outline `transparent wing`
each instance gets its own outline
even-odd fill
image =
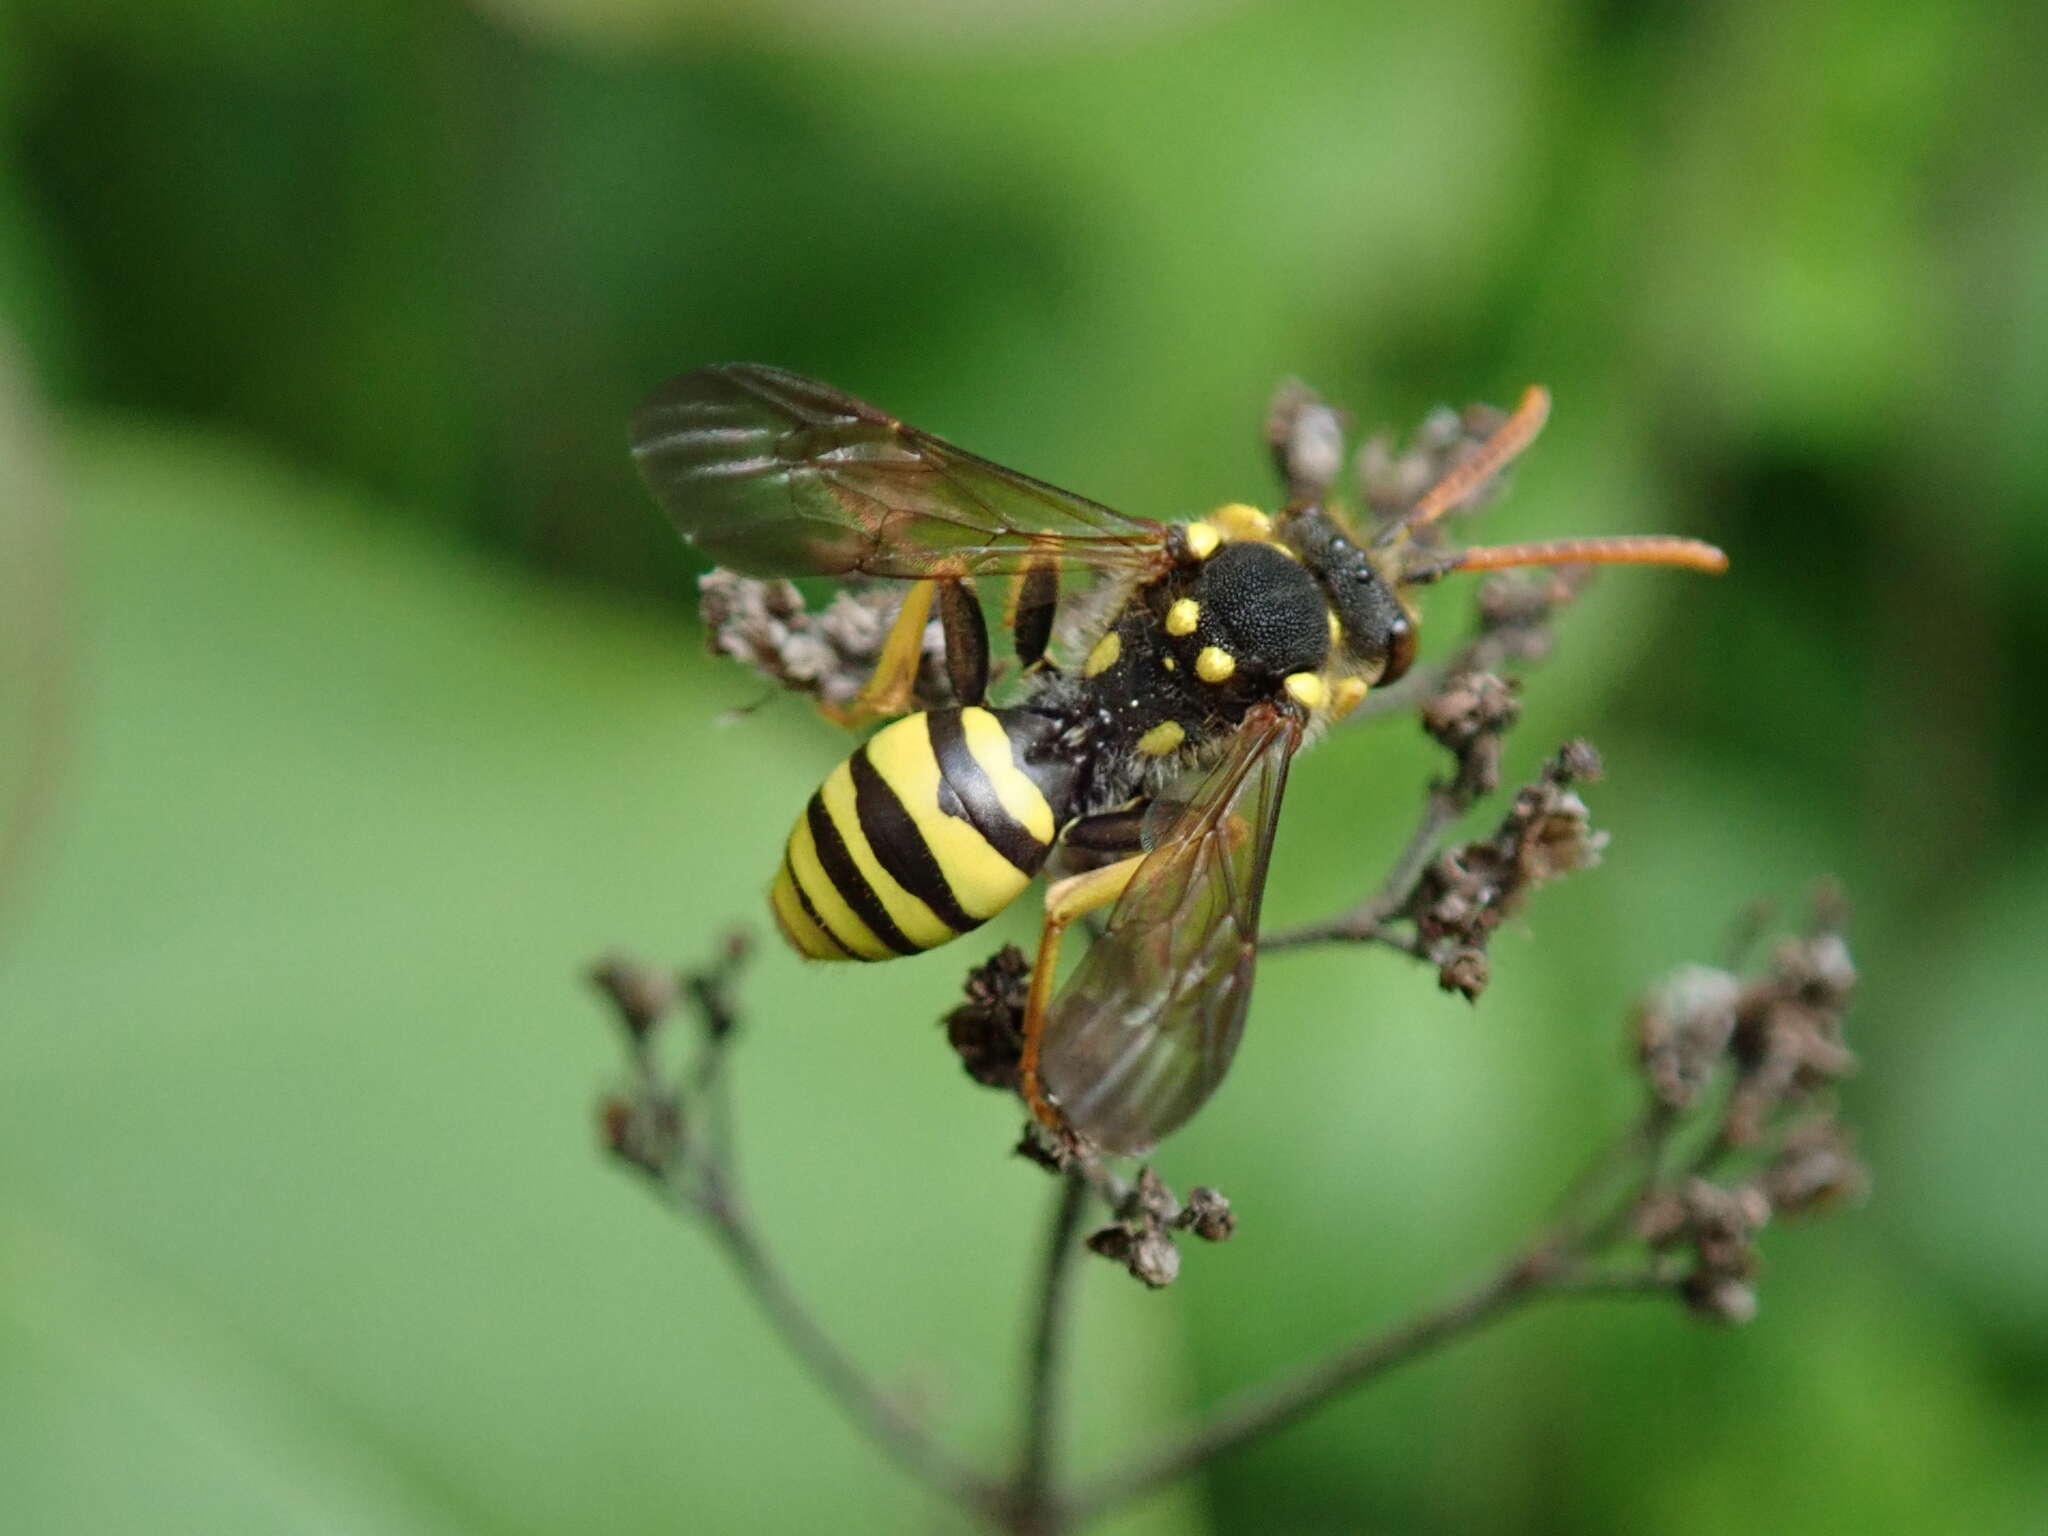
[[[1156,568],[1163,558],[1168,526],[1123,514],[968,453],[824,384],[762,365],[734,364],[706,368],[673,379],[652,394],[634,419],[631,445],[643,479],[682,534],[719,565],[754,576],[864,575],[901,578],[1014,574],[1048,566],[1122,572]]]
[[[1295,716],[1269,706],[1250,713],[1223,757],[1186,802],[1177,805],[1112,913],[1106,930],[1051,1006],[1040,1048],[1040,1077],[1071,1128],[1113,1153],[1145,1151],[1190,1118],[1219,1085],[1236,1051],[1253,982],[1258,919],[1270,850],[1289,764],[1303,734]]]

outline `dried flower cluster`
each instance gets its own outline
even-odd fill
[[[1486,945],[1501,923],[1514,914],[1536,887],[1596,864],[1608,835],[1592,828],[1588,808],[1571,786],[1600,777],[1601,762],[1589,744],[1574,740],[1558,752],[1537,781],[1518,792],[1508,813],[1492,834],[1444,852],[1427,866],[1409,902],[1399,914],[1414,921],[1420,954],[1437,968],[1440,985],[1473,1001],[1491,978]]]
[[[900,585],[888,583],[849,583],[838,588],[824,610],[810,611],[800,590],[790,581],[757,579],[714,568],[700,578],[700,612],[711,651],[738,661],[782,687],[812,698],[830,712],[849,708],[872,673],[901,598]],[[943,675],[941,635],[935,620],[927,639],[927,651],[913,697],[918,708],[941,707],[951,697]]]
[[[1773,1216],[1793,1217],[1824,1211],[1864,1193],[1869,1178],[1854,1152],[1854,1138],[1835,1116],[1829,1093],[1856,1064],[1843,1039],[1843,1018],[1857,982],[1837,898],[1824,894],[1809,933],[1779,943],[1764,974],[1747,980],[1725,970],[1694,966],[1675,972],[1639,1006],[1636,1022],[1637,1055],[1650,1089],[1653,1119],[1663,1145],[1681,1139],[1685,1121],[1706,1118],[1711,1124],[1680,1172],[1647,1193],[1634,1215],[1635,1230],[1658,1254],[1692,1256],[1677,1284],[1686,1302],[1705,1315],[1732,1322],[1747,1321],[1756,1311],[1757,1234]]]
[[[1173,1234],[1187,1230],[1205,1241],[1224,1241],[1234,1235],[1236,1222],[1228,1200],[1218,1191],[1201,1186],[1191,1190],[1186,1204],[1180,1202],[1149,1165],[1110,1207],[1118,1220],[1088,1236],[1087,1247],[1093,1252],[1125,1267],[1135,1278],[1154,1290],[1168,1285],[1179,1275],[1180,1255]]]
[[[1441,406],[1426,417],[1405,448],[1397,448],[1394,433],[1383,430],[1367,438],[1360,446],[1354,468],[1360,494],[1379,522],[1393,522],[1402,516],[1429,487],[1471,456],[1506,420],[1506,413],[1488,405],[1472,405],[1461,411]],[[1466,512],[1477,511],[1500,494],[1509,481],[1502,475],[1466,504]]]

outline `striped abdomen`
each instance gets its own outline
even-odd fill
[[[1058,827],[1066,818],[1074,769],[1046,751],[1055,728],[1043,715],[966,707],[914,714],[886,726],[833,771],[796,822],[771,891],[771,904],[784,935],[801,953],[814,958],[880,960],[935,947],[985,922],[1017,897],[1045,862]]]

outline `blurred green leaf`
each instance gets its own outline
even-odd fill
[[[615,943],[686,962],[733,920],[763,925],[750,867],[766,873],[785,817],[840,748],[818,725],[784,709],[727,732],[707,727],[736,684],[705,685],[681,633],[449,560],[375,526],[363,507],[227,444],[130,428],[79,437],[70,464],[93,555],[91,701],[70,826],[3,973],[17,1109],[0,1129],[0,1165],[19,1217],[0,1314],[36,1365],[6,1411],[31,1423],[43,1528],[80,1528],[169,1486],[148,1468],[166,1414],[214,1448],[179,1464],[194,1527],[669,1529],[678,1513],[727,1529],[767,1512],[789,1524],[895,1531],[933,1508],[846,1431],[779,1352],[708,1248],[600,1163],[589,1112],[614,1056],[580,968]],[[1045,1196],[1043,1176],[1002,1159],[1011,1115],[961,1088],[931,1024],[959,972],[951,957],[852,989],[776,955],[760,967],[741,1084],[765,1221],[820,1310],[874,1368],[924,1390],[953,1439],[990,1451],[1005,1433],[1018,1297],[1031,1240],[1011,1209]],[[1081,1422],[1094,1436],[1159,1422],[1180,1395],[1171,1377],[1095,1375]],[[1098,1293],[1119,1349],[1156,1354],[1165,1313],[1119,1286]],[[852,1199],[842,1148],[903,1173]],[[91,1468],[126,1464],[133,1481],[99,1495]],[[905,1284],[846,1286],[846,1276],[901,1271]],[[777,1476],[795,1446],[809,1470],[802,1481]],[[104,1393],[66,1386],[78,1371],[108,1378]],[[975,1287],[946,1286],[953,1265],[972,1266]],[[926,989],[906,1031],[902,996]]]

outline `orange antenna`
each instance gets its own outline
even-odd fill
[[[1541,384],[1528,386],[1508,419],[1468,457],[1448,471],[1424,493],[1402,519],[1380,535],[1376,542],[1382,546],[1429,524],[1468,500],[1527,448],[1544,426],[1550,410],[1550,394]]]
[[[1466,549],[1428,560],[1415,570],[1401,574],[1403,583],[1427,583],[1456,572],[1578,564],[1633,564],[1673,566],[1716,575],[1728,569],[1728,557],[1719,548],[1696,539],[1655,535],[1620,536],[1580,538]]]

